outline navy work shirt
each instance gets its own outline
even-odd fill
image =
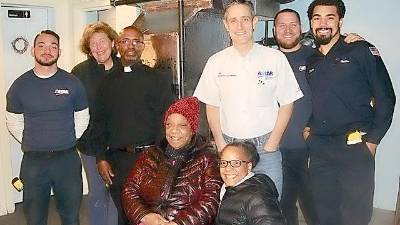
[[[33,70],[29,70],[14,81],[7,94],[7,111],[12,113],[23,114],[24,118],[24,128],[22,142],[22,148],[24,152],[31,151],[37,151],[64,150],[75,146],[76,140],[74,118],[74,112],[84,110],[88,105],[85,90],[81,82],[74,76],[59,68],[54,75],[48,78],[41,78],[35,75]]]
[[[280,150],[303,150],[307,149],[306,143],[305,143],[303,135],[303,131],[310,117],[312,108],[311,103],[311,92],[305,76],[306,70],[306,59],[310,56],[314,54],[316,50],[308,46],[302,46],[299,50],[292,52],[283,52],[287,58],[295,75],[297,81],[302,91],[304,96],[294,102],[294,106],[291,118],[283,135],[280,144]]]
[[[392,120],[395,102],[395,95],[389,75],[377,49],[372,45],[367,42],[362,41],[346,44],[342,35],[339,39],[326,55],[318,52],[307,60],[307,72],[306,76],[310,86],[312,94],[312,115],[309,124],[312,134],[321,135],[340,135],[348,133],[355,130],[361,130],[368,133],[364,136],[366,141],[373,143],[378,144],[385,134],[390,126]]]

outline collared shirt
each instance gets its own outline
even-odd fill
[[[318,135],[342,135],[355,130],[360,130],[366,132],[365,139],[366,141],[378,144],[385,134],[390,126],[392,120],[395,102],[395,95],[389,75],[376,47],[366,42],[362,41],[348,44],[344,42],[344,37],[342,36],[326,55],[318,52],[307,60],[307,71],[306,76],[310,86],[312,94],[312,114],[310,122],[311,132]]]
[[[220,118],[222,132],[232,137],[239,138],[251,138],[263,135],[272,131],[276,121],[279,108],[278,104],[283,105],[291,103],[303,96],[292,70],[285,56],[280,51],[256,44],[254,44],[251,50],[244,56],[240,55],[238,51],[232,46],[221,51],[210,57],[205,67],[194,94],[200,101],[220,108]]]
[[[247,175],[234,186],[235,187],[239,185],[248,179],[254,176],[254,173],[253,172],[249,172]],[[220,195],[220,199],[222,202],[223,197],[226,192],[226,184],[224,183],[221,188]]]
[[[123,148],[128,145],[142,145],[155,142],[160,137],[164,112],[173,101],[173,94],[171,88],[171,81],[170,76],[140,63],[130,67],[132,72],[122,72],[123,68],[120,68],[121,73],[105,78],[100,86],[99,94],[96,99],[95,119],[93,129],[94,142],[98,150],[96,159],[100,160],[104,158],[104,154],[108,146],[113,149]]]

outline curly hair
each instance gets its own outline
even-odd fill
[[[251,142],[247,141],[242,142],[238,142],[234,141],[226,145],[221,152],[220,155],[222,155],[223,151],[229,147],[235,147],[241,150],[245,154],[248,159],[252,164],[252,168],[254,168],[257,164],[259,162],[260,158],[259,154],[258,154],[256,146]]]
[[[89,24],[86,26],[81,39],[79,47],[82,52],[87,55],[90,55],[90,39],[93,35],[95,33],[100,33],[98,32],[104,33],[106,34],[108,38],[112,41],[117,40],[118,36],[117,32],[110,26],[107,23],[103,22],[94,22],[96,23]]]
[[[313,15],[314,8],[317,6],[335,6],[340,19],[344,18],[346,10],[344,2],[341,0],[315,0],[309,5],[307,12],[309,20],[311,20]]]

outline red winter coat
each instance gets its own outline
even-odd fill
[[[123,188],[121,197],[124,210],[129,220],[132,225],[137,225],[144,216],[150,213],[157,213],[161,215],[165,218],[173,218],[174,222],[180,225],[206,225],[213,224],[217,213],[219,202],[219,194],[222,184],[217,163],[218,157],[215,151],[202,137],[195,135],[192,139],[191,143],[183,149],[172,151],[187,151],[184,157],[178,160],[170,158],[164,153],[167,146],[165,139],[159,148],[150,149],[142,153],[136,163]]]

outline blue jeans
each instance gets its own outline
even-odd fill
[[[241,139],[230,137],[224,134],[224,138],[226,143],[237,142],[241,142],[248,141],[253,143],[256,147],[260,157],[260,160],[256,166],[253,170],[254,173],[260,173],[268,175],[274,182],[279,194],[279,199],[280,199],[282,191],[283,176],[282,167],[282,156],[279,150],[272,152],[268,152],[264,150],[264,146],[270,135],[270,134],[263,135],[258,137],[246,139]]]
[[[106,187],[104,182],[99,174],[97,169],[96,158],[95,156],[86,155],[82,153],[81,156],[83,164],[86,174],[89,189],[87,206],[89,214],[89,223],[92,225],[113,225],[117,224],[118,220],[118,215],[117,210],[111,197],[109,191]]]
[[[24,214],[28,225],[47,225],[48,212],[51,189],[53,189],[56,206],[60,216],[63,225],[79,225],[79,213],[82,197],[82,188],[81,161],[77,152],[74,148],[58,152],[25,152],[23,158],[21,165],[21,177],[24,184],[23,203]]]

